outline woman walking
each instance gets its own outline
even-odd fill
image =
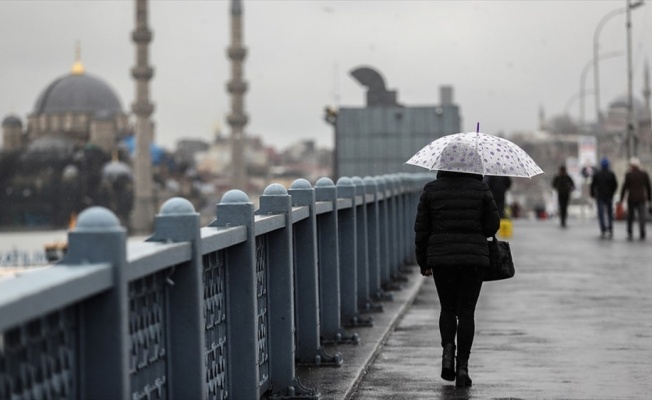
[[[559,169],[559,173],[553,177],[552,186],[557,192],[560,221],[561,228],[566,228],[567,212],[571,193],[575,188],[573,179],[568,175],[566,167],[562,165]]]
[[[500,220],[496,204],[487,184],[482,181],[482,175],[457,172],[439,171],[435,180],[425,185],[419,202],[415,225],[416,258],[423,276],[433,276],[441,305],[439,327],[443,350],[441,378],[456,382],[456,387],[467,387],[473,385],[468,370],[468,362],[473,342],[475,329],[474,314],[482,285],[485,268],[489,266],[489,252],[486,238],[494,236],[499,228]],[[457,364],[454,356],[457,349]]]

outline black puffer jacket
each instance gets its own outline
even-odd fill
[[[487,184],[483,182],[480,175],[467,174],[439,171],[436,180],[425,185],[419,202],[415,225],[415,236],[417,262],[422,269],[457,266],[481,266],[485,267],[489,265],[489,253],[486,239],[496,234],[500,224],[500,220],[495,202]]]

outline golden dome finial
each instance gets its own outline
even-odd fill
[[[81,61],[81,48],[80,43],[78,40],[76,44],[75,55],[75,62],[72,67],[71,72],[73,75],[81,75],[85,73],[85,69]]]

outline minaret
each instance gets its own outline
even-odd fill
[[[227,116],[227,121],[231,128],[232,163],[231,188],[234,189],[246,190],[247,182],[245,151],[245,146],[246,142],[245,138],[244,127],[248,121],[247,115],[244,112],[244,94],[247,89],[247,85],[243,78],[243,66],[246,53],[246,49],[243,45],[242,13],[243,15],[242,4],[241,0],[231,0],[231,45],[226,52],[232,63],[232,76],[227,85],[228,92],[231,94],[231,113]]]
[[[153,183],[150,148],[153,138],[153,124],[150,118],[155,108],[149,99],[149,82],[153,75],[153,68],[148,65],[148,46],[152,39],[152,34],[147,25],[147,18],[148,0],[136,0],[136,26],[132,38],[136,46],[136,66],[132,68],[132,75],[136,82],[135,101],[132,105],[132,110],[136,117],[135,128],[136,145],[135,152],[134,175],[135,183],[134,188],[135,200],[131,223],[132,230],[137,233],[147,233],[151,231],[155,214],[153,192]]]

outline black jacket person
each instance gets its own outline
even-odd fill
[[[500,224],[500,220],[495,202],[487,184],[483,182],[480,175],[440,171],[437,175],[437,179],[425,185],[419,202],[415,225],[415,240],[417,261],[424,276],[434,276],[441,307],[439,325],[443,352],[441,377],[447,380],[456,380],[457,386],[471,386],[471,380],[468,376],[468,361],[474,337],[474,313],[482,285],[485,268],[489,266],[489,252],[486,239],[496,234]],[[457,335],[457,373],[454,367],[455,341]]]
[[[567,212],[571,193],[575,188],[574,180],[567,174],[566,166],[560,166],[558,174],[553,178],[552,185],[557,192],[559,210],[560,222],[562,227],[566,227]]]

